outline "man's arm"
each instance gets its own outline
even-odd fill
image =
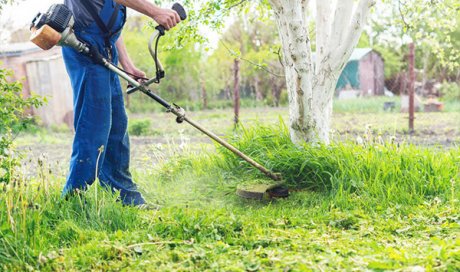
[[[165,9],[161,8],[146,0],[114,0],[119,4],[123,5],[139,12],[151,18],[164,27],[168,30],[174,26],[181,21],[180,17],[174,10],[170,9]]]
[[[119,57],[119,61],[123,69],[129,73],[137,77],[144,77],[146,76],[144,72],[136,68],[132,61],[127,52],[127,50],[122,37],[120,35],[120,37],[116,42],[116,46],[118,53]]]
[[[156,6],[150,2],[146,0],[115,0],[117,3],[133,9],[143,14],[148,16],[164,27],[168,30],[174,26],[181,21],[179,15],[174,10],[170,9],[164,9]],[[122,36],[116,41],[116,46],[119,56],[119,61],[124,70],[133,75],[137,77],[145,77],[145,73],[142,71],[136,68],[128,54]]]

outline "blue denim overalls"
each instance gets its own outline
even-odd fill
[[[101,65],[96,64],[88,57],[69,47],[63,47],[63,55],[67,71],[70,77],[73,90],[74,110],[74,120],[75,134],[69,172],[66,184],[62,192],[63,196],[77,189],[83,190],[94,182],[96,173],[96,164],[98,165],[97,174],[102,186],[107,186],[113,190],[119,190],[122,202],[128,205],[138,205],[146,203],[133,182],[129,169],[130,150],[127,129],[127,117],[124,106],[121,86],[117,75]],[[104,34],[94,21],[89,26],[75,30],[77,37],[88,44],[97,46],[103,56],[108,57],[109,51],[105,45]],[[115,7],[114,0],[106,0],[99,16],[106,23],[112,15]],[[121,8],[113,28],[118,30],[122,28],[126,17],[126,7]],[[109,41],[112,46],[111,57],[113,63],[118,63],[118,58],[115,43],[120,34],[116,33]],[[99,150],[103,146],[104,150],[99,159]]]

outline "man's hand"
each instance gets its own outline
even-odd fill
[[[116,45],[119,55],[119,61],[124,70],[129,73],[133,75],[132,77],[137,80],[137,79],[146,77],[146,74],[135,66],[132,61],[128,55],[122,36],[117,40]]]
[[[180,17],[177,12],[171,9],[167,9],[161,8],[157,6],[146,0],[115,0],[117,3],[133,9],[143,14],[148,16],[164,27],[168,30],[175,26],[181,21]]]
[[[167,31],[175,26],[181,21],[180,17],[177,13],[177,12],[171,9],[157,8],[155,12],[152,15],[152,19],[153,19],[159,24],[163,26]]]
[[[141,82],[145,79],[146,75],[143,71],[134,66],[129,67],[125,68],[125,71],[129,73],[133,78],[140,82]]]

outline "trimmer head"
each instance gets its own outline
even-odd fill
[[[239,196],[244,198],[261,200],[266,199],[281,198],[285,198],[289,196],[289,190],[285,187],[284,187],[282,183],[276,183],[268,184],[260,183],[258,184],[248,184],[238,185],[236,193]]]

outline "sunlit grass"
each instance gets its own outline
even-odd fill
[[[262,202],[240,199],[235,194],[235,187],[242,181],[261,177],[257,171],[227,152],[201,154],[188,145],[175,145],[159,147],[156,157],[157,165],[134,169],[133,173],[148,201],[164,205],[160,211],[144,211],[122,206],[117,197],[96,186],[67,200],[59,197],[63,179],[54,177],[42,163],[41,175],[32,180],[21,180],[13,184],[0,184],[0,270],[12,271],[23,270],[62,271],[74,270],[191,271],[320,270],[410,270],[418,267],[440,271],[457,271],[460,267],[460,241],[458,235],[460,228],[460,183],[459,179],[460,149],[452,148],[446,150],[393,144],[369,137],[362,144],[342,143],[329,146],[309,146],[297,147],[291,144],[284,125],[250,128],[239,132],[233,143],[271,169],[282,173],[287,183],[293,190],[289,199]]]

